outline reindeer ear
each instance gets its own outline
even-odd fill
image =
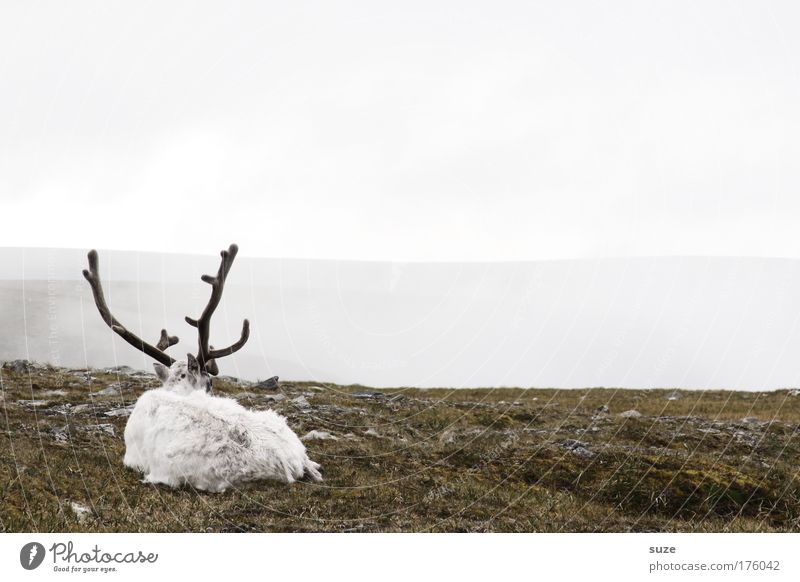
[[[154,362],[153,365],[157,376],[162,382],[166,382],[169,376],[169,368],[158,362]]]
[[[188,368],[189,372],[194,373],[200,373],[200,367],[198,362],[196,358],[191,354],[187,354],[187,358]]]

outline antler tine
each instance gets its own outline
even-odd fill
[[[88,253],[89,270],[84,269],[82,273],[91,286],[95,303],[102,318],[108,326],[128,343],[164,365],[169,366],[176,361],[162,350],[178,342],[178,338],[174,336],[168,336],[166,330],[162,330],[161,338],[156,347],[147,343],[125,328],[111,313],[104,296],[99,274],[99,260],[97,251],[93,249]]]
[[[206,365],[206,371],[210,374],[214,376],[218,375],[219,371],[216,361],[212,360],[210,360]]]
[[[200,368],[215,376],[218,372],[218,367],[214,360],[231,354],[239,350],[246,342],[249,337],[249,322],[245,319],[243,323],[242,333],[239,341],[224,349],[215,350],[209,346],[211,318],[221,299],[228,273],[238,252],[237,244],[231,244],[227,250],[221,250],[221,262],[216,276],[204,275],[200,279],[212,286],[211,296],[199,319],[194,319],[187,316],[185,319],[187,323],[198,329],[198,342],[199,350],[197,358]]]
[[[212,360],[230,355],[242,348],[249,338],[250,329],[249,328],[249,320],[244,318],[240,339],[235,343],[228,347],[216,350],[212,347],[209,352],[209,356]]]
[[[178,343],[179,339],[177,336],[169,336],[166,329],[162,329],[160,338],[156,346],[159,350],[164,351],[168,348]]]

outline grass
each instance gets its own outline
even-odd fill
[[[593,532],[598,531],[800,531],[800,434],[800,398],[793,391],[753,392],[589,389],[574,390],[528,389],[423,390],[401,388],[376,391],[359,386],[282,383],[278,391],[266,392],[232,379],[215,381],[215,391],[237,397],[246,407],[278,409],[300,436],[317,429],[331,433],[337,440],[308,440],[309,455],[323,466],[324,482],[283,485],[262,481],[220,495],[141,484],[139,475],[123,467],[125,417],[105,414],[131,404],[142,391],[157,384],[153,376],[96,370],[70,370],[30,365],[24,369],[4,368],[0,373],[0,531],[113,531],[136,532],[208,531],[323,531],[346,532],[411,531]],[[114,395],[95,394],[113,383],[120,391]],[[632,409],[642,416],[619,414]]]

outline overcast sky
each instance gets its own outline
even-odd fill
[[[481,260],[682,254],[800,256],[800,167],[799,4],[790,2],[425,2],[15,2],[0,6],[0,199],[4,216],[0,246],[86,247],[213,253],[235,239],[250,256],[426,260]]]

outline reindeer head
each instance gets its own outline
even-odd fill
[[[201,370],[198,361],[192,354],[188,354],[186,362],[180,361],[176,361],[169,367],[154,361],[154,366],[157,376],[162,381],[164,389],[183,395],[187,395],[199,390],[206,392],[210,392],[212,387],[212,381],[210,376]]]
[[[185,394],[201,389],[207,391],[211,389],[211,376],[217,375],[219,371],[216,360],[234,353],[243,347],[249,337],[249,321],[244,319],[240,339],[235,343],[225,348],[218,350],[209,345],[210,326],[211,318],[221,299],[226,278],[238,251],[238,245],[232,244],[229,249],[221,251],[221,262],[216,276],[203,275],[200,279],[212,286],[212,292],[208,303],[198,320],[186,316],[185,321],[198,330],[198,356],[188,355],[187,362],[178,362],[173,358],[166,354],[165,350],[178,342],[179,338],[168,334],[166,330],[162,329],[160,338],[155,346],[145,342],[124,327],[111,313],[106,303],[99,276],[99,260],[96,250],[91,250],[88,255],[89,269],[83,270],[83,274],[92,288],[94,300],[102,318],[108,326],[130,344],[156,360],[155,366],[156,372],[166,388]]]

